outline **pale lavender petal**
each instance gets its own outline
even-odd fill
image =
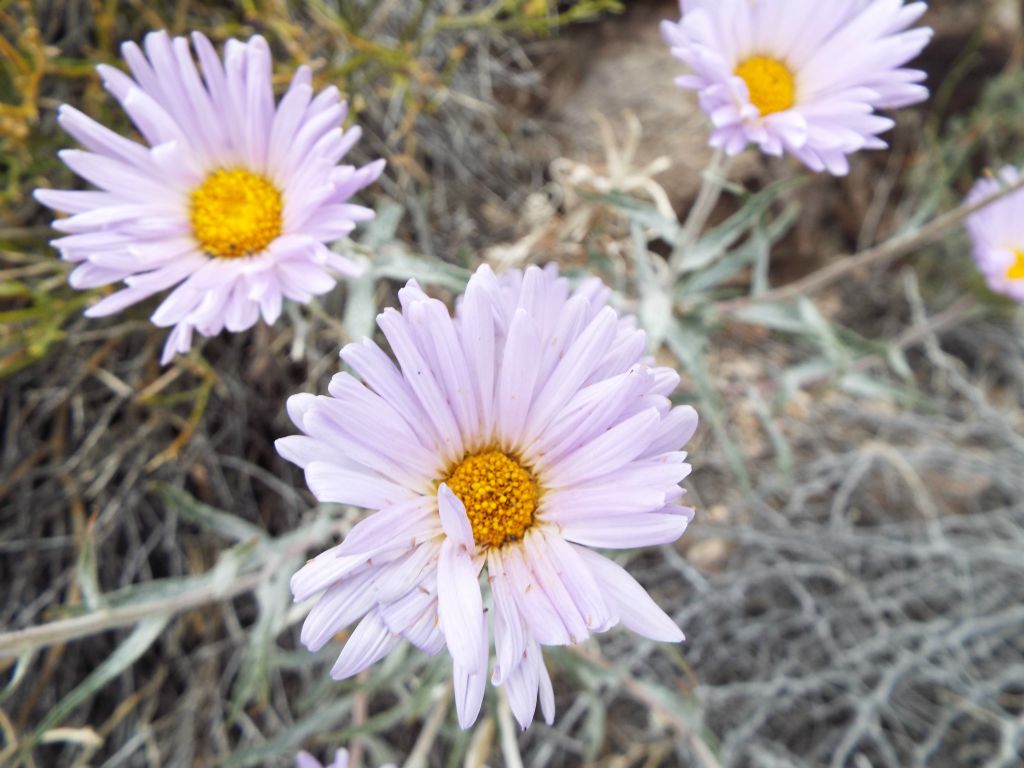
[[[488,653],[486,643],[480,643],[479,654],[476,658],[463,662],[459,661],[453,656],[453,690],[460,727],[465,730],[472,726],[476,720],[482,704],[486,683],[486,674]],[[482,614],[474,622],[477,626],[473,628],[466,628],[469,632],[486,636],[486,620]]]
[[[553,724],[555,715],[555,704],[553,688],[549,674],[544,663],[541,649],[537,646],[536,651],[539,676],[539,695],[542,713],[545,723],[549,726]]]
[[[482,648],[486,646],[485,626],[481,622],[483,615],[483,606],[478,577],[479,570],[467,548],[447,539],[442,545],[437,573],[438,583],[438,613],[441,628],[453,658],[465,665],[470,664],[480,657]]]
[[[483,434],[490,434],[494,423],[495,400],[494,385],[496,374],[494,362],[496,344],[493,315],[485,294],[475,275],[471,279],[462,300],[458,329],[464,352],[471,374],[471,383],[475,390],[479,419],[477,429]]]
[[[376,574],[373,569],[367,569],[336,583],[327,589],[324,595],[313,607],[304,621],[300,635],[300,641],[311,651],[319,650],[340,631],[369,611],[376,604],[368,586]]]
[[[576,547],[577,552],[590,569],[594,577],[600,585],[607,600],[616,604],[622,624],[633,631],[646,637],[663,642],[681,642],[686,638],[669,616],[657,606],[640,584],[635,581],[622,567],[602,556],[584,547]]]
[[[570,643],[579,643],[588,637],[589,631],[585,620],[564,583],[560,571],[549,555],[544,538],[534,530],[528,531],[523,543],[524,557],[538,586],[547,596],[561,623],[567,631]]]
[[[377,612],[371,612],[362,619],[350,636],[331,671],[331,676],[336,680],[346,679],[363,671],[387,655],[397,644],[400,638],[390,632],[381,621]]]
[[[325,462],[312,462],[305,467],[307,484],[320,501],[381,509],[415,497],[412,491],[376,475],[339,467]]]
[[[509,699],[509,703],[515,717],[523,730],[527,729],[533,721],[539,694],[544,720],[550,725],[554,718],[554,700],[552,686],[543,659],[541,647],[536,642],[530,642],[527,646],[520,664],[504,683]]]
[[[674,542],[684,533],[692,515],[660,512],[643,514],[603,515],[588,519],[584,518],[563,522],[560,526],[561,535],[569,541],[597,548],[616,549],[655,546]]]
[[[577,553],[575,548],[569,544],[556,532],[548,528],[539,528],[535,536],[544,540],[546,555],[551,566],[557,570],[559,577],[576,606],[588,630],[592,632],[603,632],[615,625],[619,619],[617,610],[603,598],[601,588]]]
[[[347,555],[363,555],[380,550],[384,546],[414,546],[443,533],[437,519],[435,503],[431,497],[417,497],[374,513],[357,523],[350,531],[340,548]]]
[[[529,412],[539,369],[537,356],[540,340],[532,320],[525,310],[517,309],[513,317],[502,357],[497,388],[497,422],[504,445],[517,446],[522,442],[522,435]]]
[[[530,643],[528,649],[518,665],[506,677],[503,683],[512,712],[520,726],[524,731],[532,724],[536,710],[539,686],[539,671],[535,656],[539,653],[536,643]]]
[[[652,457],[667,452],[678,450],[692,439],[698,426],[699,418],[696,410],[689,406],[679,406],[672,409],[669,413],[661,422],[651,436],[651,441],[643,452],[641,456]]]
[[[447,484],[443,483],[438,488],[438,508],[445,535],[455,544],[472,553],[475,549],[472,529],[463,504],[459,498],[451,491]]]
[[[618,320],[616,313],[609,307],[604,307],[569,347],[551,375],[546,385],[537,395],[526,429],[526,442],[532,441],[560,408],[564,406],[587,380],[600,360],[600,353],[606,350],[614,337]]]
[[[527,638],[524,626],[507,578],[500,549],[491,549],[488,554],[488,562],[489,578],[494,609],[494,625],[496,660],[492,682],[496,685],[500,685],[505,677],[518,666],[526,650]]]
[[[324,590],[367,564],[367,556],[343,556],[340,545],[327,550],[308,562],[292,576],[290,585],[295,601],[301,602]]]
[[[414,432],[423,446],[437,455],[441,449],[440,437],[413,394],[411,389],[396,367],[382,350],[368,339],[347,345],[341,350],[341,358],[379,395],[401,416],[408,428]]]
[[[581,483],[614,472],[641,455],[649,440],[649,432],[660,422],[660,416],[656,410],[650,409],[635,415],[611,428],[552,467],[549,473],[547,483],[551,488],[562,488]]]
[[[531,571],[524,558],[521,546],[510,546],[503,551],[504,575],[508,580],[509,590],[519,609],[520,614],[533,636],[543,645],[567,645],[572,642],[569,631],[564,624],[559,613]]]
[[[434,425],[443,445],[443,455],[451,460],[463,454],[462,436],[444,392],[431,369],[422,349],[418,346],[411,333],[406,320],[394,309],[386,309],[378,318],[378,324],[388,340],[396,357],[400,363],[404,377],[419,403],[421,410]]]

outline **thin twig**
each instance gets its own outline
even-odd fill
[[[946,375],[947,381],[957,392],[971,403],[982,418],[997,428],[1009,444],[1019,451],[1024,452],[1024,440],[1014,427],[1012,419],[1008,419],[1005,413],[991,404],[984,391],[966,378],[960,369],[961,365],[942,349],[936,334],[933,332],[922,335],[926,353],[933,364]],[[920,324],[925,316],[924,302],[921,297],[916,277],[910,269],[903,271],[904,288],[910,303],[913,317]]]
[[[403,765],[403,768],[425,768],[432,748],[441,726],[448,714],[452,686],[450,680],[443,688],[438,696],[434,707],[429,717],[422,728],[412,751]]]
[[[280,553],[269,560],[257,571],[238,576],[229,586],[223,586],[213,577],[216,568],[197,578],[198,585],[174,596],[118,607],[98,609],[85,615],[0,634],[0,658],[17,656],[24,652],[74,640],[108,630],[126,626],[157,616],[169,617],[210,604],[222,602],[255,588],[274,575],[283,560],[305,549],[311,544],[326,537],[325,525],[317,523],[310,526],[308,535],[294,538],[285,546],[271,542],[266,546]]]
[[[369,677],[368,672],[364,670],[358,674],[356,679],[358,687],[353,699],[352,724],[357,729],[365,724],[368,716],[369,702],[366,687]],[[349,744],[349,768],[362,768],[365,748],[363,738],[358,735],[353,737]]]
[[[705,226],[719,199],[726,180],[731,161],[722,149],[717,148],[702,176],[702,183],[696,200],[691,208],[683,226],[683,230],[670,259],[671,275],[678,275],[683,259],[697,241]]]
[[[101,609],[79,617],[56,621],[0,635],[0,658],[16,656],[23,652],[73,640],[108,630],[126,626],[157,616],[173,616],[212,603],[229,599],[252,589],[263,581],[273,569],[267,569],[241,577],[225,590],[212,583],[204,583],[189,591],[172,597],[119,608]]]
[[[977,311],[978,306],[972,297],[963,297],[945,310],[916,324],[903,332],[892,342],[891,348],[902,352],[951,327],[958,325]],[[853,362],[839,373],[850,374],[863,373],[887,358],[883,353],[867,354]],[[800,387],[805,388],[827,381],[836,371],[830,370],[801,380]]]
[[[523,762],[518,743],[518,734],[506,693],[505,688],[498,688],[499,703],[497,716],[500,735],[500,745],[506,768],[523,768]]]
[[[916,231],[900,234],[881,244],[857,254],[843,256],[805,277],[780,288],[763,293],[755,297],[746,297],[717,303],[716,308],[719,312],[731,313],[739,311],[753,304],[784,300],[818,291],[852,272],[905,255],[919,248],[936,241],[976,212],[1023,188],[1023,179],[976,203],[962,205],[937,217]]]
[[[652,710],[656,710],[681,738],[685,739],[704,768],[721,768],[721,764],[702,739],[694,731],[692,726],[679,712],[669,708],[647,684],[635,678],[623,670],[616,667],[599,653],[593,653],[583,646],[579,645],[568,648],[589,663],[616,678],[629,694]]]
[[[487,717],[475,729],[463,763],[463,768],[485,768],[492,746],[495,726],[493,718]]]

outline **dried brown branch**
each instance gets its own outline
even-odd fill
[[[908,254],[937,241],[962,223],[972,214],[1024,188],[1024,179],[984,199],[971,204],[962,205],[937,217],[919,229],[898,235],[881,244],[856,254],[837,257],[824,267],[790,284],[758,295],[719,302],[714,306],[716,310],[723,313],[734,313],[756,303],[776,302],[812,294],[857,271],[889,261]]]

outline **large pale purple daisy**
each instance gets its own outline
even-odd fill
[[[972,241],[974,259],[992,290],[1024,304],[1024,189],[1012,193],[972,214],[966,221],[966,227]],[[971,205],[990,197],[1004,188],[1020,183],[1022,179],[1020,171],[1012,166],[1006,166],[999,171],[997,178],[980,179],[973,187],[966,200],[966,204]]]
[[[676,372],[649,363],[644,332],[608,306],[609,290],[593,278],[573,289],[553,266],[497,275],[484,265],[473,275],[452,319],[443,303],[426,295],[413,281],[399,292],[402,310],[387,309],[377,319],[398,365],[370,339],[346,346],[340,355],[356,375],[338,373],[330,383],[329,396],[297,395],[288,400],[289,415],[304,434],[278,440],[279,453],[304,468],[308,485],[319,499],[373,510],[340,544],[313,559],[291,579],[296,601],[320,595],[303,625],[301,640],[311,650],[320,649],[343,628],[359,620],[331,672],[339,679],[356,674],[387,654],[403,638],[431,654],[447,646],[452,658],[457,709],[461,726],[473,724],[481,705],[490,657],[489,633],[494,638],[493,684],[505,687],[514,714],[524,728],[533,720],[538,698],[546,721],[553,720],[554,698],[540,646],[573,644],[619,624],[655,640],[680,642],[684,635],[624,569],[590,547],[613,549],[653,546],[676,541],[692,518],[679,484],[691,470],[681,449],[695,431],[698,416],[690,406],[673,407],[667,397],[679,383]],[[480,571],[485,571],[487,590],[481,590]]]
[[[47,206],[73,215],[55,221],[53,226],[67,235],[53,242],[65,259],[77,264],[69,279],[73,288],[86,289],[123,281],[126,286],[86,310],[89,316],[106,316],[173,287],[151,318],[158,327],[172,327],[164,349],[163,362],[190,348],[194,329],[207,336],[250,328],[261,315],[268,324],[279,318],[283,298],[303,302],[334,287],[335,273],[356,274],[359,266],[324,245],[350,234],[356,223],[374,217],[371,210],[348,202],[352,195],[374,181],[384,168],[382,159],[360,168],[338,164],[360,136],[360,128],[341,129],[347,107],[333,86],[314,96],[309,67],[299,68],[278,105],[273,101],[271,52],[264,38],[226,42],[223,63],[206,37],[193,32],[192,41],[201,66],[197,69],[187,39],[156,32],[146,35],[144,50],[129,41],[121,49],[132,76],[106,64],[97,67],[107,90],[119,101],[148,146],[121,136],[67,105],[60,107],[59,122],[84,148],[59,153],[70,169],[99,189],[91,191],[37,190],[36,197]]]
[[[863,149],[879,149],[888,146],[878,136],[892,127],[894,121],[876,114],[877,110],[903,107],[927,99],[924,72],[903,67],[926,46],[933,32],[927,28],[909,29],[927,9],[926,3],[897,0],[681,0],[682,20],[662,23],[662,32],[674,55],[689,66],[691,73],[676,80],[681,87],[698,91],[701,107],[714,124],[709,144],[735,156],[751,143],[770,155],[792,154],[814,170],[843,175],[849,171],[848,155]]]

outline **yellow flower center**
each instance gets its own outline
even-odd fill
[[[281,195],[277,188],[265,177],[240,168],[219,169],[210,174],[201,185],[192,192],[190,202],[190,214],[194,235],[205,251],[212,256],[230,259],[259,253],[281,234],[283,205]]]
[[[795,80],[793,74],[785,63],[775,58],[766,56],[754,56],[745,60],[738,65],[735,72],[747,85],[751,102],[764,116],[787,110],[795,104]]]
[[[480,546],[500,547],[506,543],[520,540],[533,522],[539,494],[537,484],[530,472],[519,463],[500,451],[488,451],[468,456],[459,463],[445,481],[449,487],[465,506],[476,543]]]
[[[1009,280],[1024,280],[1024,249],[1017,249],[1014,251],[1015,257],[1015,262],[1008,268],[1006,275]]]

